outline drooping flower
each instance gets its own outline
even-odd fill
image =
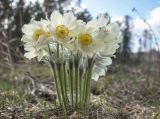
[[[24,55],[26,57],[30,59],[35,58],[33,57],[37,57],[39,61],[45,56],[49,54],[48,53],[46,50],[48,50],[47,45],[50,42],[51,38],[51,34],[48,28],[48,26],[49,22],[45,20],[37,21],[33,20],[32,19],[30,23],[23,26],[22,31],[24,34],[21,40],[25,43],[24,46],[24,48],[26,52]]]
[[[104,48],[104,50],[100,52],[99,53],[97,57],[96,56],[95,64],[93,68],[92,80],[93,79],[97,81],[98,80],[100,76],[104,76],[107,70],[107,66],[112,64],[112,60],[113,59],[109,58],[114,56],[114,54],[119,47],[119,44],[122,40],[121,35],[122,37],[118,24],[116,23],[111,23],[101,28],[98,32],[99,32],[97,36],[97,37],[102,38],[103,38]]]
[[[95,63],[93,68],[92,79],[96,81],[98,80],[100,76],[104,76],[107,70],[107,66],[112,64],[112,59],[109,57],[105,57],[98,55],[96,58]]]
[[[60,43],[65,43],[69,42],[72,38],[76,37],[79,33],[79,29],[80,25],[78,21],[77,19],[76,21],[76,17],[72,14],[74,13],[68,12],[70,13],[64,13],[63,15],[58,12],[59,11],[54,11],[51,15],[50,19],[51,25],[50,29],[52,32],[54,39]]]

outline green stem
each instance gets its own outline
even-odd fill
[[[87,105],[90,100],[90,96],[91,92],[90,94],[91,86],[91,81],[92,75],[92,71],[94,64],[95,55],[91,58],[92,59],[88,58],[88,64],[87,71],[88,69],[87,74],[87,78],[86,89],[85,96],[86,94],[85,98],[85,102]]]
[[[60,85],[61,90],[62,94],[63,103],[65,108],[65,112],[67,108],[66,98],[65,97],[65,93],[63,87],[63,75],[60,73],[62,73],[61,70],[62,72],[61,64],[58,68],[57,66],[58,72],[58,73]]]
[[[85,97],[85,101],[87,104],[90,99],[90,93],[91,83],[90,85],[91,81],[92,71],[92,67],[88,67],[87,78],[86,86],[86,90],[85,94],[86,92]]]
[[[70,61],[69,64],[69,76],[68,74],[69,78],[69,85],[70,99],[72,107],[74,106],[73,93],[73,62]]]
[[[59,44],[57,44],[57,58],[59,58]]]
[[[89,100],[90,100],[90,96],[91,84],[92,70],[94,63],[94,56],[90,59],[88,59],[88,63],[86,75],[86,82],[85,87],[86,85],[85,92],[85,96],[84,101],[85,105],[88,104]]]
[[[63,65],[63,72],[64,84],[65,97],[67,102],[68,102],[67,93],[67,82],[66,75],[66,71],[65,62]]]
[[[82,91],[83,89],[82,98],[82,106],[84,106],[85,102],[86,90],[87,85],[86,87],[87,83],[87,73],[88,71],[86,69],[86,73],[84,75],[83,87]]]
[[[70,97],[72,108],[74,106],[73,93],[73,66],[71,66],[69,70],[69,81],[70,93]],[[72,63],[71,65],[73,65]]]
[[[52,66],[52,73],[54,77],[56,87],[58,98],[59,103],[61,106],[62,100],[61,99],[59,87],[57,78],[56,71],[54,66]]]
[[[83,98],[83,76],[80,76],[80,78],[79,82],[80,80],[79,84],[80,84],[79,89],[80,93],[79,91],[80,97],[80,108],[82,108],[83,104],[82,102]]]
[[[78,64],[77,67],[75,64],[75,85],[76,95],[75,104],[75,108],[77,108],[78,104],[78,89],[79,75],[78,76],[79,72],[78,74],[79,70]]]

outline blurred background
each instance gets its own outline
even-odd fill
[[[1,0],[0,3],[0,46],[0,54],[1,66],[8,67],[9,65],[13,65],[13,63],[18,63],[24,61],[23,52],[24,54],[23,44],[20,40],[22,36],[22,32],[21,29],[23,25],[29,23],[31,19],[39,20],[42,18],[49,17],[52,11],[59,10],[61,13],[69,11],[73,11],[75,15],[76,15],[78,19],[82,19],[87,22],[88,21],[96,18],[100,14],[107,14],[110,18],[110,22],[117,22],[120,26],[123,36],[123,42],[118,52],[119,56],[117,60],[126,62],[136,60],[136,61],[143,60],[147,61],[152,62],[158,61],[160,45],[159,37],[160,35],[160,0],[140,0],[142,1],[134,0],[136,1],[128,0],[117,1],[115,0],[94,0],[96,1],[88,0],[29,0]]]
[[[160,97],[160,0],[89,0],[0,0],[0,93],[1,101],[7,100],[14,100],[7,97],[6,90],[9,91],[13,90],[19,94],[21,87],[19,82],[23,82],[26,75],[33,78],[32,75],[35,75],[36,79],[46,80],[50,79],[50,73],[43,63],[38,64],[38,63],[35,59],[30,61],[23,57],[24,52],[23,45],[21,41],[22,33],[21,29],[23,25],[29,23],[32,18],[39,20],[42,18],[49,17],[52,11],[58,10],[62,13],[72,10],[78,19],[82,19],[86,22],[97,17],[100,14],[107,14],[110,18],[110,22],[117,22],[120,26],[123,37],[123,41],[116,54],[116,58],[113,58],[113,64],[108,67],[108,71],[104,77],[101,77],[99,83],[95,85],[93,84],[92,93],[95,95],[106,95],[105,99],[110,101],[116,109],[126,110],[130,109],[130,111],[123,113],[128,113],[134,110],[139,110],[140,113],[136,112],[133,113],[140,116],[134,119],[152,119],[149,117],[156,115],[154,119],[159,119]],[[15,93],[13,94],[9,92],[9,96],[15,97]],[[150,108],[154,106],[154,109]]]

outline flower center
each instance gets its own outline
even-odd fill
[[[80,35],[79,41],[83,44],[88,46],[92,44],[93,43],[93,39],[91,35],[89,34],[85,34],[81,36]]]
[[[51,33],[49,32],[45,32],[45,36],[48,38],[51,37]]]
[[[47,38],[48,38],[52,35],[51,34],[50,32],[46,32],[42,29],[38,29],[34,32],[33,37],[33,39],[37,41],[41,35],[43,35]]]
[[[33,36],[34,40],[38,40],[40,36],[40,35],[44,34],[44,30],[42,29],[38,29],[34,32]]]
[[[55,32],[57,37],[60,38],[66,38],[64,37],[68,36],[69,31],[67,27],[64,25],[59,25],[58,27],[57,25]]]

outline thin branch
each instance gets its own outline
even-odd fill
[[[153,36],[157,47],[158,49],[159,52],[160,50],[158,40],[159,40],[158,35],[157,37],[152,27],[147,21],[143,16],[142,18],[142,16],[135,7],[134,9],[133,7],[132,12],[134,12],[145,22],[143,23],[147,23],[146,24],[149,28],[152,33]]]

